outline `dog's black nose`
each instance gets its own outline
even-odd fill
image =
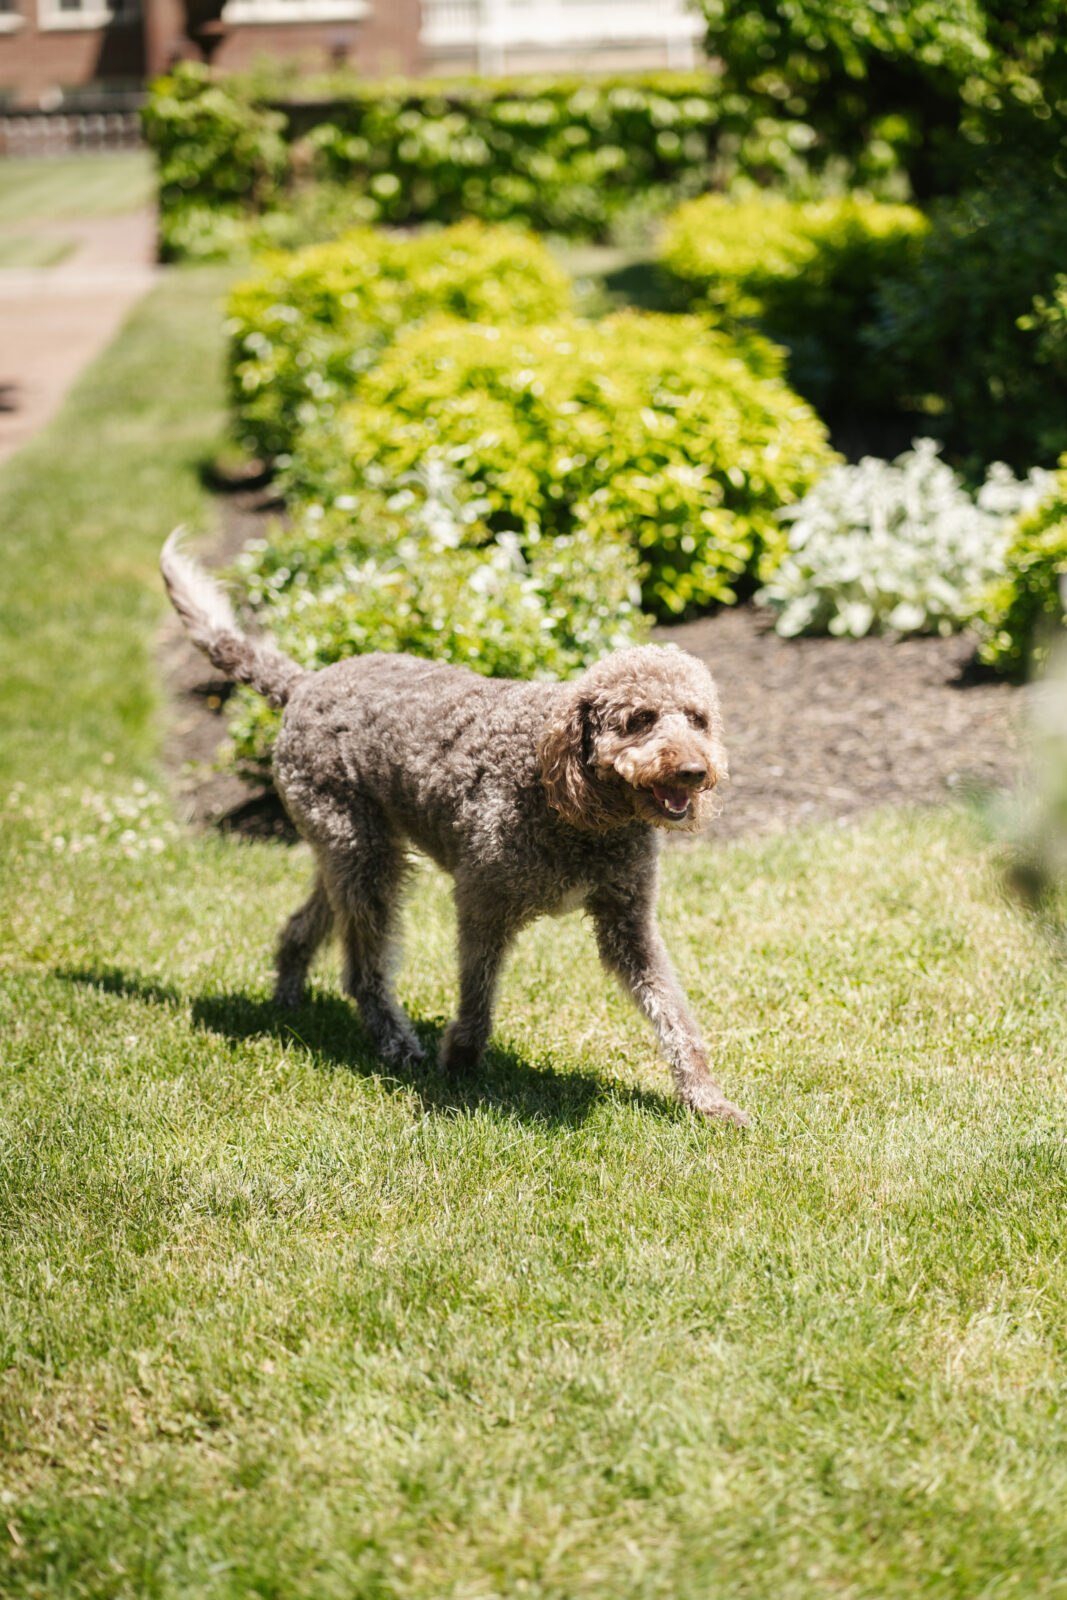
[[[707,775],[706,767],[694,763],[679,766],[676,772],[677,779],[682,783],[688,786],[695,786],[703,783]]]

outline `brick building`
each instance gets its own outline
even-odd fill
[[[245,69],[264,56],[299,58],[311,69],[342,63],[371,78],[393,74],[550,71],[614,71],[655,67],[691,67],[699,59],[703,20],[688,0],[0,0],[0,108],[52,110],[117,103],[181,57],[206,58],[223,69]]]
[[[342,62],[369,76],[416,72],[421,65],[419,0],[0,0],[0,106],[46,109],[106,99],[137,90],[180,57],[208,57],[223,69],[243,69],[262,56],[299,57],[315,68]]]

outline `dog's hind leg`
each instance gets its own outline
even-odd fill
[[[348,837],[343,847],[318,852],[342,947],[343,959],[343,987],[356,1004],[377,1052],[387,1061],[395,1064],[422,1059],[425,1054],[409,1021],[395,998],[393,981],[400,954],[397,924],[400,897],[407,866],[403,845],[393,835],[380,811],[367,800],[351,806],[347,820]]]
[[[288,920],[279,938],[276,954],[276,978],[274,996],[276,1003],[286,1006],[297,1006],[303,997],[309,968],[316,953],[332,931],[335,917],[321,873],[316,879],[310,896]]]

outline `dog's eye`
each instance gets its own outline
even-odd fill
[[[708,719],[704,713],[694,710],[688,710],[687,716],[693,726],[702,731],[706,731],[708,727]]]
[[[644,709],[632,713],[628,720],[628,731],[638,731],[652,726],[657,719],[657,713],[650,709]]]

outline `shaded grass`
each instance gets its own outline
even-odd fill
[[[209,514],[195,473],[218,424],[216,278],[180,274],[148,300],[45,437],[0,472],[7,570],[0,818],[7,917],[0,926],[0,1373],[0,1593],[13,1596],[299,1597],[1057,1595],[1067,1591],[1065,1034],[1061,979],[1006,906],[960,816],[909,815],[667,859],[662,920],[728,1090],[757,1115],[749,1135],[701,1126],[674,1106],[646,1029],[599,973],[588,933],[576,917],[531,929],[508,971],[492,1051],[466,1084],[380,1070],[326,963],[306,1006],[282,1017],[268,1002],[269,943],[310,868],[304,850],[186,835],[158,790],[149,638],[162,608],[150,569],[161,530]],[[438,873],[417,871],[401,992],[425,1040],[435,1040],[455,1000],[452,905]]]
[[[116,214],[149,204],[155,191],[152,161],[147,150],[63,157],[0,160],[0,225],[47,219],[61,221]]]

